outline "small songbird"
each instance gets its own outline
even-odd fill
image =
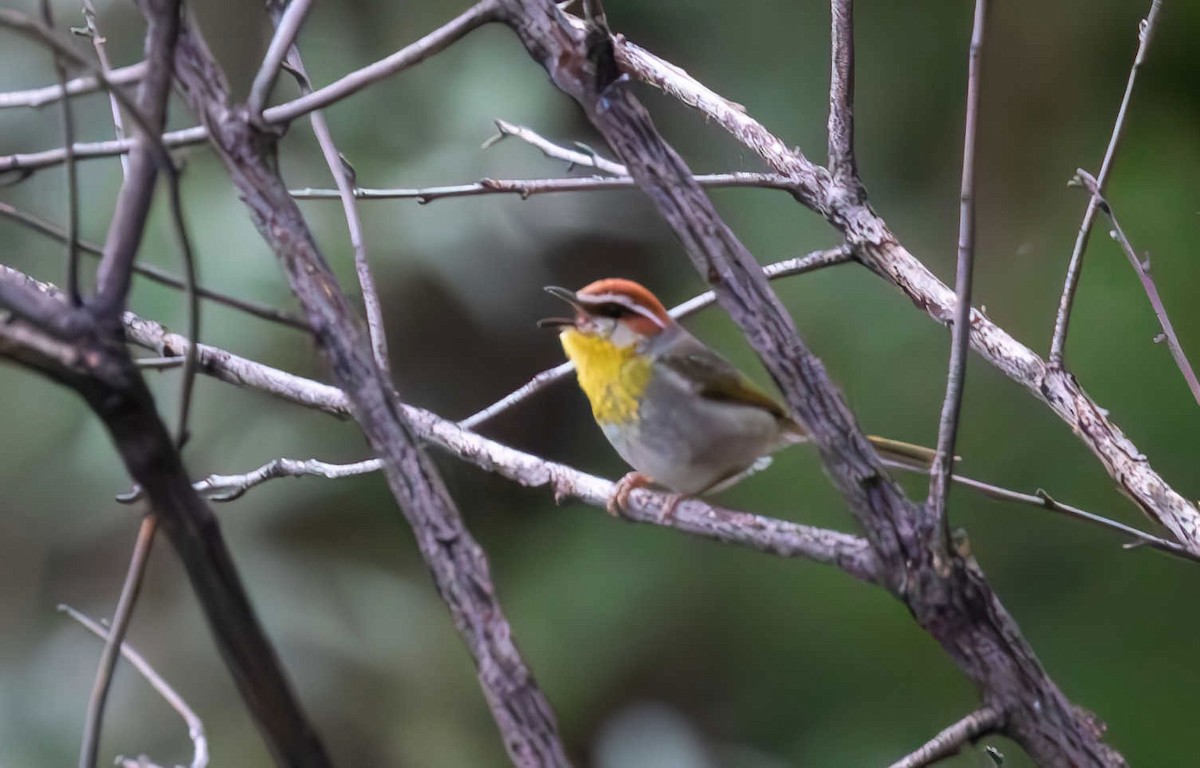
[[[728,487],[770,463],[770,453],[807,439],[807,432],[777,400],[761,390],[747,376],[673,320],[661,302],[644,286],[626,279],[610,278],[596,281],[575,292],[550,285],[545,290],[574,307],[574,317],[543,319],[538,325],[559,329],[563,350],[576,367],[579,384],[590,402],[593,416],[616,451],[635,470],[622,478],[608,506],[610,513],[619,514],[633,488],[654,484],[675,492],[661,514],[668,519],[681,498],[715,492]],[[876,447],[895,457],[928,465],[934,456],[930,449],[870,436]]]

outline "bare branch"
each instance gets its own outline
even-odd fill
[[[636,189],[637,183],[630,177],[591,177],[520,180],[502,180],[486,178],[477,183],[406,189],[374,189],[357,187],[353,189],[354,198],[368,200],[397,199],[415,199],[420,205],[446,198],[501,194],[513,194],[525,199],[532,196],[551,193],[623,190]],[[776,174],[735,172],[701,175],[694,177],[697,183],[711,188],[749,187],[792,190],[793,182],[790,178]],[[305,188],[290,191],[295,199],[316,200],[341,200],[339,190]]]
[[[121,642],[120,647],[121,655],[132,664],[151,686],[184,721],[193,745],[193,757],[189,768],[205,768],[208,764],[208,747],[203,723],[182,697],[161,677],[139,652],[126,642]],[[66,604],[57,607],[102,640],[107,642],[111,632],[97,622]]]
[[[829,168],[833,178],[833,187],[841,194],[848,194],[861,201],[864,195],[855,160],[854,141],[854,45],[853,0],[831,0],[831,73],[829,114],[827,127]]]
[[[421,62],[444,49],[472,30],[492,20],[492,0],[482,0],[459,16],[415,42],[379,61],[355,71],[327,86],[290,102],[266,109],[262,114],[262,122],[267,125],[284,125],[314,110],[329,106],[379,81]],[[65,162],[66,152],[62,147],[39,152],[0,156],[0,173],[11,172],[28,173]],[[76,144],[73,149],[76,159],[97,159],[131,152],[136,143],[132,139]],[[203,125],[161,134],[161,144],[165,147],[178,147],[204,143],[210,136]],[[105,85],[112,85],[94,72],[92,77]],[[27,101],[30,97],[20,94],[17,102]],[[124,73],[131,81],[139,78]],[[149,70],[148,66],[142,69],[142,77]]]
[[[923,746],[893,764],[890,768],[922,768],[957,753],[965,746],[983,736],[997,731],[1003,725],[1003,716],[989,707],[983,707],[945,729]]]
[[[197,285],[195,291],[197,296],[265,320],[306,332],[311,332],[306,323],[290,314],[272,307],[235,297]],[[60,242],[67,242],[67,233],[52,223],[0,201],[0,215]],[[135,274],[143,276],[152,281],[179,290],[186,290],[185,281],[153,265],[135,263],[132,268]],[[104,252],[99,245],[81,239],[79,246],[83,253],[98,257]]]
[[[1064,516],[1116,532],[1133,540],[1123,546],[1127,549],[1147,547],[1193,562],[1200,562],[1200,556],[1175,542],[1166,540],[1106,517],[1057,501],[1046,491],[1039,489],[1036,494],[1028,494],[1015,491],[959,474],[954,472],[949,479],[953,482],[975,490],[993,499],[1046,509]],[[928,474],[928,468],[885,458],[883,462],[886,466],[920,474]]]
[[[1098,180],[1082,169],[1077,169],[1076,178],[1092,196],[1093,202],[1109,219],[1113,227],[1112,236],[1118,242],[1138,277],[1159,322],[1162,332],[1162,339],[1167,342],[1170,352],[1196,401],[1200,405],[1200,386],[1195,373],[1183,350],[1149,270],[1148,261],[1143,262],[1132,246],[1119,224],[1110,204],[1103,196]]]
[[[0,109],[5,109],[22,107],[37,108],[61,100],[64,96],[63,89],[60,84],[27,90],[0,93]],[[127,85],[138,82],[144,76],[147,66],[145,62],[138,63],[109,71],[105,78],[108,84],[114,87]],[[102,81],[98,78],[89,74],[71,80],[66,83],[66,95],[85,95],[104,88]]]
[[[80,768],[93,768],[96,764],[106,701],[117,659],[139,595],[157,527],[157,517],[152,513],[143,517],[118,602],[97,670],[88,706],[83,733],[79,762]]]
[[[282,67],[312,6],[312,0],[291,0],[285,4],[270,7],[276,29],[264,59],[255,77],[246,103],[246,107],[253,119],[260,119],[265,106]]]
[[[451,21],[404,48],[377,62],[347,75],[329,85],[282,105],[265,110],[262,117],[268,125],[286,124],[308,113],[340,101],[370,85],[415,65],[446,48],[474,29],[492,20],[494,15],[493,0],[481,0]]]
[[[1073,249],[1056,317],[1048,363],[1053,368],[1062,367],[1071,312],[1082,269],[1082,262],[1096,213],[1096,199],[1094,195],[1089,201]],[[1103,193],[1117,153],[1137,76],[1145,60],[1161,8],[1161,0],[1152,0],[1151,8],[1138,29],[1139,44],[1097,180],[1097,188]]]
[[[567,362],[537,374],[527,383],[494,403],[458,423],[463,427],[471,430],[521,402],[553,383],[567,377],[574,369],[573,363]],[[803,256],[774,263],[763,268],[764,274],[770,279],[802,274],[829,266],[846,263],[852,260],[849,248],[843,247],[813,252]],[[716,299],[715,292],[707,291],[669,310],[674,319],[684,318],[714,303]]]
[[[987,0],[976,0],[969,54],[968,76],[960,200],[960,217],[957,253],[956,302],[945,396],[940,418],[936,457],[930,469],[930,483],[927,504],[928,518],[928,535],[942,537],[942,547],[949,539],[946,500],[954,459],[965,382],[970,333],[970,319],[975,243],[975,156],[980,94],[980,71],[987,12]]]
[[[106,41],[98,28],[96,11],[92,0],[83,0],[83,11],[87,29],[91,37],[92,42],[102,74],[112,83],[114,74],[107,54]],[[110,93],[108,97],[113,120],[115,137],[118,141],[124,139],[125,134],[119,99]],[[129,171],[128,155],[121,155],[120,160],[122,167],[123,175],[127,176]]]
[[[488,149],[509,136],[515,137],[537,148],[548,158],[562,160],[568,162],[568,172],[573,166],[590,167],[612,176],[629,176],[628,171],[625,166],[603,157],[584,145],[578,145],[580,150],[571,150],[554,143],[529,128],[511,123],[497,118],[495,124],[499,133],[484,142],[483,149]]]

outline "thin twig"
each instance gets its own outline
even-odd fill
[[[968,81],[960,196],[960,216],[957,253],[956,302],[945,396],[940,418],[936,457],[930,469],[930,483],[927,504],[929,536],[941,536],[938,552],[944,552],[949,542],[949,528],[946,513],[946,499],[953,465],[963,397],[969,348],[975,238],[975,177],[976,143],[980,95],[981,59],[986,30],[987,0],[976,0],[968,63]]]
[[[197,296],[268,321],[306,332],[311,333],[309,326],[302,320],[287,312],[259,303],[241,299],[197,285],[196,290]],[[0,215],[60,242],[66,242],[67,235],[64,230],[41,218],[15,208],[0,200]],[[179,290],[186,289],[185,281],[178,277],[153,265],[134,263],[133,268],[134,273],[160,284]],[[81,239],[79,245],[81,252],[98,258],[103,252],[102,246]]]
[[[399,199],[415,199],[418,203],[423,204],[446,198],[499,194],[510,194],[519,196],[523,199],[536,195],[565,192],[606,191],[636,189],[637,183],[630,177],[588,177],[518,180],[505,180],[486,178],[476,183],[418,188],[377,189],[356,187],[353,191],[355,198],[366,200]],[[742,172],[696,175],[696,183],[709,188],[748,187],[793,190],[794,182],[788,177],[777,174]],[[339,190],[304,188],[290,191],[294,198],[307,200],[341,200]]]
[[[1089,202],[1075,241],[1056,317],[1049,356],[1049,364],[1053,367],[1062,367],[1071,312],[1082,269],[1082,262],[1096,213],[1096,199],[1093,195]],[[1104,192],[1117,153],[1138,73],[1144,62],[1158,20],[1162,0],[1153,0],[1149,12],[1138,28],[1139,44],[1113,128],[1097,179],[1097,186],[1100,192]]]
[[[312,0],[291,0],[286,5],[272,6],[273,21],[276,28],[267,52],[255,77],[245,106],[254,119],[260,118],[283,64],[298,36],[301,28],[312,6]]]
[[[138,533],[126,576],[98,667],[88,707],[83,734],[79,763],[80,768],[95,768],[105,706],[118,655],[138,598],[157,527],[157,517],[151,513],[143,517]]]
[[[494,0],[481,0],[458,16],[415,42],[379,61],[355,71],[326,86],[292,101],[263,111],[263,121],[272,125],[287,124],[301,116],[336,103],[379,81],[421,62],[444,49],[478,27],[493,20],[494,12]]]
[[[1002,714],[989,707],[984,707],[969,714],[944,730],[923,746],[893,764],[890,768],[921,768],[956,753],[969,743],[973,742],[981,737],[997,731],[1002,726],[1004,719]]]
[[[181,356],[179,357],[156,357],[136,358],[132,361],[139,369],[148,370],[157,370],[159,371],[172,369],[180,367],[185,363],[186,358]]]
[[[574,369],[574,364],[567,362],[536,374],[530,381],[492,404],[459,422],[462,427],[472,429],[525,400],[550,385],[568,376]],[[836,248],[812,252],[804,256],[773,263],[763,268],[768,279],[772,279],[802,274],[826,267],[846,263],[854,259],[846,245]],[[714,303],[716,299],[713,291],[706,291],[669,310],[674,319],[684,318]]]
[[[854,142],[854,41],[853,0],[831,0],[831,69],[829,114],[827,127],[829,167],[836,191],[841,194],[849,194],[861,201],[863,193],[855,159]]]
[[[208,752],[207,739],[202,721],[179,694],[165,680],[133,646],[126,642],[122,642],[119,647],[121,655],[131,664],[166,702],[183,720],[187,728],[189,737],[193,745],[193,757],[189,768],[205,768],[208,763]],[[60,604],[58,608],[99,638],[107,642],[111,635],[111,630],[68,605]]]
[[[0,109],[19,108],[38,108],[65,98],[63,89],[59,84],[26,90],[0,93]],[[139,62],[134,64],[109,71],[107,75],[107,82],[114,87],[127,85],[139,82],[147,68],[146,62]],[[99,79],[91,75],[85,75],[69,80],[66,84],[66,96],[86,95],[102,89],[103,85]]]
[[[382,304],[369,263],[364,233],[354,191],[354,184],[344,159],[334,143],[333,136],[322,110],[314,110],[310,115],[311,124],[325,160],[337,186],[352,247],[356,274],[362,295],[372,351],[376,365],[389,376],[391,369]],[[297,80],[303,94],[311,93],[313,89],[298,48],[293,45],[287,55],[289,70]],[[297,2],[292,0],[276,21],[281,27],[288,22],[289,16]],[[271,13],[279,13],[278,6],[271,6]]]
[[[1114,520],[1058,501],[1040,488],[1035,495],[1011,490],[954,472],[950,478],[951,482],[973,489],[993,499],[1045,509],[1095,526],[1116,532],[1133,540],[1125,544],[1124,548],[1146,547],[1194,562],[1200,562],[1200,555],[1175,542],[1158,537]],[[885,466],[923,475],[929,473],[926,467],[895,460],[882,458]]]
[[[1167,342],[1170,352],[1196,401],[1200,405],[1200,383],[1182,348],[1150,272],[1148,259],[1144,262],[1132,246],[1120,225],[1110,204],[1102,193],[1098,180],[1082,169],[1077,169],[1076,178],[1092,197],[1096,207],[1108,217],[1113,228],[1112,236],[1118,242],[1138,277],[1159,322],[1162,332],[1162,338]]]
[[[64,97],[61,106],[62,129],[66,154],[66,176],[68,221],[66,243],[67,251],[65,284],[67,296],[73,308],[81,305],[81,296],[79,286],[79,192],[77,168],[73,151],[74,141],[74,122],[70,97]],[[66,70],[58,53],[52,50],[54,68],[60,89],[65,92],[67,80]],[[43,24],[50,29],[54,27],[53,13],[49,0],[41,0],[40,7]]]
[[[590,167],[612,176],[628,176],[628,169],[623,165],[603,157],[589,147],[579,144],[580,150],[571,150],[554,143],[527,127],[515,124],[499,119],[494,119],[498,133],[484,142],[482,148],[486,150],[509,136],[517,138],[540,150],[547,158],[567,161],[569,171],[573,166]]]
[[[114,74],[112,70],[106,47],[106,39],[100,32],[97,22],[97,16],[93,0],[83,0],[83,12],[87,28],[102,72],[111,82]],[[108,98],[112,115],[115,136],[118,141],[125,138],[124,125],[119,101],[116,96],[110,93]],[[129,161],[127,155],[121,155],[120,160],[124,177],[129,175]]]

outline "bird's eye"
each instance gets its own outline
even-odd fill
[[[593,314],[609,318],[620,318],[630,314],[630,310],[622,304],[614,302],[608,302],[596,306],[593,310]]]

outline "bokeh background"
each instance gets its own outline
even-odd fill
[[[490,554],[496,582],[524,655],[554,705],[572,754],[584,767],[877,766],[889,763],[977,705],[973,689],[897,602],[826,567],[768,557],[655,528],[616,523],[601,512],[523,489],[434,453],[469,525]],[[340,766],[504,766],[505,757],[465,653],[380,477],[276,481],[217,511],[253,599],[302,697]],[[675,241],[639,192],[361,204],[371,256],[386,302],[396,382],[407,399],[454,419],[473,412],[561,359],[555,340],[532,324],[557,306],[540,288],[618,274],[644,280],[671,304],[703,288]],[[64,602],[97,616],[113,610],[138,517],[112,499],[128,482],[105,434],[74,395],[6,365],[0,385],[0,767],[72,765],[100,644],[54,609]],[[1051,674],[1071,699],[1109,723],[1111,741],[1137,766],[1194,766],[1192,735],[1200,708],[1200,568],[1150,551],[1125,551],[1112,533],[954,490],[950,513]],[[1043,354],[1085,195],[1065,185],[1077,166],[1098,167],[1135,48],[1142,0],[995,3],[988,40],[980,141],[977,300],[992,318]],[[553,89],[505,28],[485,28],[426,63],[329,109],[333,132],[364,186],[413,186],[564,175],[566,168],[513,139],[482,152],[496,117],[604,149],[573,103]],[[946,280],[953,272],[969,2],[858,3],[858,156],[873,203],[912,251]],[[736,101],[789,142],[824,160],[829,15],[825,2],[608,1],[612,25]],[[1152,253],[1154,274],[1187,351],[1200,356],[1200,261],[1199,4],[1169,2],[1139,85],[1109,195],[1136,246]],[[948,348],[948,334],[866,270],[847,266],[775,284],[782,298],[870,431],[917,442],[934,442]],[[1196,497],[1199,411],[1174,367],[1131,269],[1101,225],[1091,247],[1069,340],[1069,362],[1086,387],[1180,492]],[[972,357],[959,449],[970,474],[1020,490],[1036,489],[1134,525],[1148,525],[1066,427],[1026,392]],[[169,546],[158,546],[130,638],[204,718],[215,766],[266,766],[270,761],[229,680]],[[202,378],[186,460],[195,475],[246,471],[276,456],[352,461],[368,455],[355,427]],[[185,153],[184,193],[204,285],[286,307],[294,306],[277,268],[212,154],[198,147]],[[319,2],[300,40],[313,79],[320,85],[387,54],[450,18],[463,3]],[[623,471],[570,383],[557,386],[485,427],[488,436],[614,478]],[[842,530],[855,527],[809,450],[798,448],[719,500],[727,505]],[[726,219],[763,263],[837,243],[829,227],[778,191],[724,190],[712,193]],[[118,672],[104,732],[103,757],[145,752],[161,763],[185,762],[191,749],[180,721],[126,666]],[[206,304],[204,340],[309,376],[328,378],[306,337]],[[270,34],[256,3],[216,0],[194,5],[239,94],[244,96]],[[755,157],[694,113],[639,85],[661,128],[698,172],[761,168]],[[121,175],[116,160],[82,163],[83,234],[102,241]],[[55,108],[0,112],[0,155],[58,144]],[[51,280],[62,274],[62,248],[0,221],[3,261]],[[283,142],[279,165],[293,187],[331,185],[307,122],[296,122]],[[46,53],[8,34],[0,45],[0,87],[6,90],[54,82]],[[61,168],[0,189],[0,198],[38,215],[65,221]],[[139,58],[143,25],[129,2],[103,2],[100,21],[117,65]],[[302,204],[338,274],[352,287],[351,254],[337,202]],[[712,309],[687,325],[767,383],[767,378],[725,315]],[[180,296],[143,281],[132,296],[135,310],[182,329]],[[179,268],[161,201],[141,253],[148,263]],[[109,138],[108,101],[96,94],[76,101],[81,138]],[[151,374],[164,414],[175,414],[178,374]],[[82,24],[77,2],[55,2],[60,28]],[[1013,743],[989,738],[1013,767],[1030,764]],[[978,747],[945,764],[963,767],[992,765]],[[173,103],[172,126],[193,124],[181,103]]]

